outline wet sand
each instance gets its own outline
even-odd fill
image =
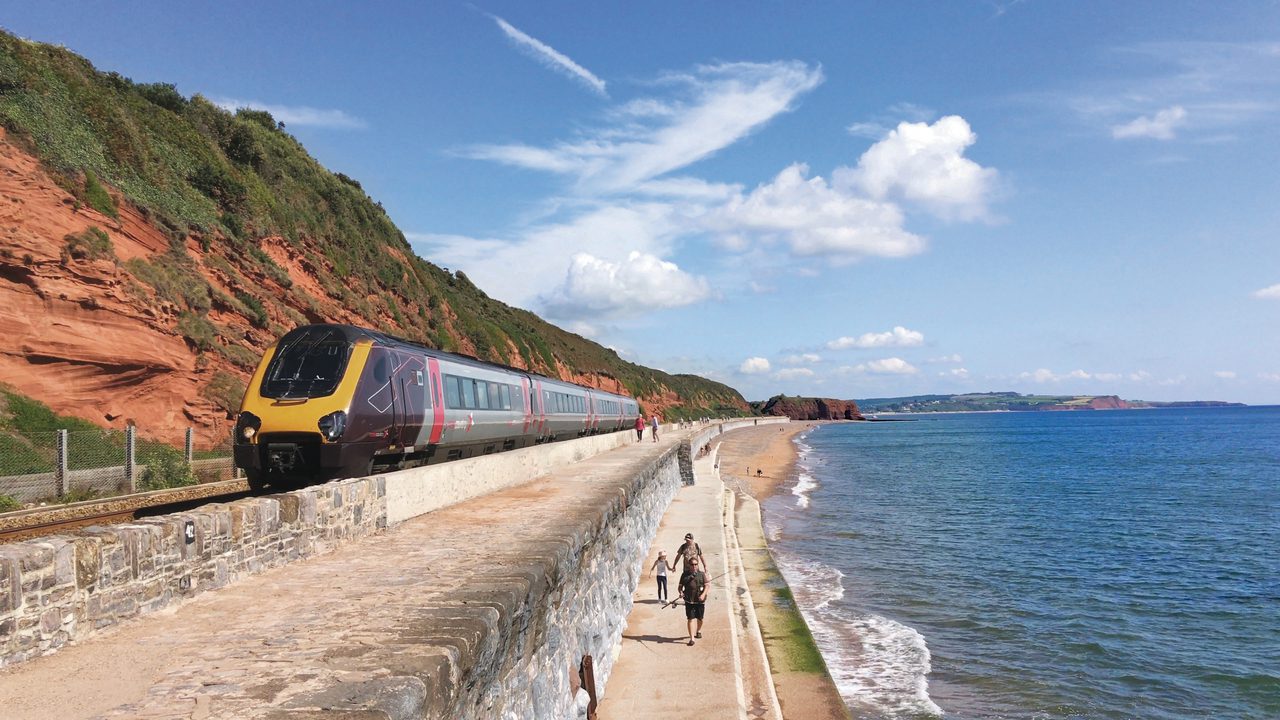
[[[812,422],[794,422],[784,426],[760,426],[727,433],[717,441],[720,478],[736,494],[735,523],[743,564],[782,714],[787,718],[850,718],[850,712],[839,695],[809,630],[795,605],[791,595],[769,552],[761,525],[760,503],[774,494],[785,491],[795,482],[797,455],[793,441],[794,436],[817,424]]]

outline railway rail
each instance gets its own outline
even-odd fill
[[[0,514],[0,544],[51,535],[87,526],[125,523],[144,517],[182,511],[213,502],[227,502],[249,496],[252,492],[244,478],[86,501],[64,505],[48,506]]]

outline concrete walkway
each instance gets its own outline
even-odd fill
[[[317,696],[341,686],[353,697],[333,696],[328,704],[393,702],[399,689],[379,685],[390,673],[449,678],[448,665],[469,654],[484,652],[494,613],[546,577],[542,548],[572,545],[565,528],[619,496],[619,478],[632,478],[688,437],[689,432],[671,431],[658,443],[634,443],[569,466],[546,477],[411,520],[386,533],[346,545],[332,553],[259,575],[133,622],[52,655],[0,671],[0,715],[6,720],[105,717],[154,718],[211,718],[306,717]],[[681,651],[689,669],[684,692],[671,697],[699,697],[699,716],[717,716],[738,707],[733,683],[707,683],[692,670],[705,665],[697,656],[715,652],[715,672],[732,673],[723,588],[719,584],[712,598],[708,641],[694,648],[673,642],[685,624],[681,610],[665,610],[666,630],[644,642],[666,653]],[[723,558],[715,484],[694,487],[677,502],[694,519],[663,535],[664,544],[675,549],[674,533],[693,525],[714,564]],[[343,717],[399,717],[387,708],[387,714],[350,714]],[[634,706],[651,712],[653,703]],[[438,686],[427,693],[450,691]],[[643,606],[656,614],[657,604]]]
[[[761,718],[781,718],[745,581],[732,520],[735,496],[721,483],[714,452],[694,462],[696,485],[682,487],[665,515],[644,563],[645,574],[662,549],[673,559],[686,533],[693,533],[707,561],[712,586],[708,594],[703,638],[689,646],[683,606],[663,608],[657,599],[656,579],[642,576],[620,650],[599,711],[600,720],[621,720],[638,717]],[[680,568],[669,575],[669,597],[675,599]]]

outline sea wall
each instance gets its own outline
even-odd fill
[[[493,456],[431,468],[336,483],[117,526],[0,547],[0,665],[16,663],[92,635],[96,631],[274,567],[327,552],[345,541],[374,534],[434,503],[437,508],[499,487],[533,479],[559,462],[574,462],[635,437],[618,435],[528,449],[544,458]],[[403,686],[403,707],[415,707],[413,717],[585,717],[586,692],[576,687],[576,672],[586,654],[594,658],[596,686],[603,692],[630,608],[646,551],[679,484],[692,480],[692,457],[714,436],[753,420],[710,424],[642,463],[628,462],[626,472],[584,480],[599,488],[598,499],[564,517],[553,541],[532,542],[518,551],[532,569],[518,591],[463,587],[458,592],[484,598],[482,614],[468,620],[469,651],[442,653],[451,665]],[[445,628],[455,621],[443,616],[438,620]]]

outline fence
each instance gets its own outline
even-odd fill
[[[130,427],[121,432],[61,430],[29,434],[20,440],[12,436],[0,436],[0,511],[25,503],[71,502],[228,479],[238,476],[232,458],[230,439],[213,447],[197,448],[193,429],[187,429],[184,447],[180,449],[162,443],[138,438],[135,428]]]

